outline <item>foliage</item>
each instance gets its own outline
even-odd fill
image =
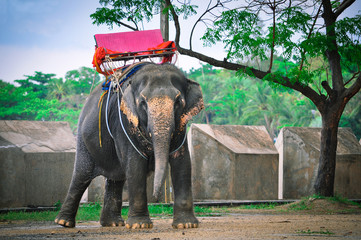
[[[98,25],[105,24],[112,28],[113,24],[120,26],[123,24],[118,19],[125,19],[132,24],[133,30],[139,30],[137,23],[142,22],[144,17],[148,21],[150,20],[153,14],[153,9],[158,2],[159,1],[154,0],[148,1],[137,0],[131,1],[123,1],[103,0],[99,0],[100,4],[104,6],[104,7],[96,9],[98,10],[90,16],[94,20],[93,23]],[[106,7],[110,5],[113,7]]]
[[[291,89],[277,88],[272,88],[267,82],[238,75],[232,71],[226,70],[216,69],[207,64],[198,69],[192,69],[187,73],[187,77],[196,81],[200,84],[202,88],[205,106],[205,110],[195,117],[194,122],[199,123],[238,125],[265,125],[272,138],[276,137],[282,127],[290,126],[301,127],[321,127],[321,116],[316,107],[310,100],[301,94]],[[359,94],[349,102],[339,125],[343,127],[350,127],[356,135],[357,139],[361,139],[361,107],[359,103],[361,100],[361,95]],[[275,65],[284,72],[287,64],[281,59],[275,61]]]
[[[143,1],[141,0],[99,0],[99,2],[102,6],[101,8],[97,8],[95,13],[91,14],[90,16],[93,21],[93,24],[99,25],[104,24],[111,28],[115,26],[121,27],[123,26],[133,30],[141,30],[145,20],[148,22],[154,17],[152,16],[161,13],[161,4],[164,4],[164,1],[156,0]],[[174,9],[179,14],[183,14],[185,18],[196,14],[196,10],[197,6],[189,4],[183,4],[179,7],[175,6]]]
[[[84,67],[77,70],[69,71],[66,75],[66,79],[56,78],[54,74],[45,74],[41,72],[37,72],[32,76],[27,75],[25,79],[15,81],[19,86],[4,82],[0,79],[0,120],[24,120],[47,121],[65,121],[69,122],[72,129],[76,128],[78,118],[85,98],[90,93],[92,86],[98,84],[100,80],[99,76],[93,69]]]
[[[279,88],[274,88],[264,81],[247,77],[228,70],[214,68],[210,65],[206,64],[198,69],[192,69],[186,74],[190,78],[200,83],[203,93],[205,108],[193,121],[198,123],[248,125],[265,125],[272,138],[276,138],[281,128],[286,126],[321,127],[321,116],[317,109],[312,102],[301,94],[291,89]],[[52,75],[43,89],[47,94],[44,99],[37,96],[44,94],[38,89],[35,93],[32,87],[17,86],[0,80],[0,120],[31,120],[66,121],[70,123],[72,130],[76,128],[78,118],[86,96],[90,93],[92,86],[101,81],[98,74],[93,85],[94,71],[86,67],[75,70],[68,71],[64,81]],[[341,119],[340,126],[351,128],[357,137],[357,139],[361,139],[361,107],[359,103],[361,99],[361,95],[357,94],[348,104]],[[277,58],[274,65],[281,71],[286,71],[293,64],[281,58]],[[47,75],[39,72],[34,76]]]

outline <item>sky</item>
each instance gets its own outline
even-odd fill
[[[100,5],[98,0],[0,0],[0,54],[0,79],[9,82],[19,79],[25,79],[24,75],[34,75],[35,71],[40,71],[44,73],[54,73],[58,77],[64,78],[66,72],[84,67],[92,67],[91,63],[95,48],[94,35],[100,33],[123,32],[130,29],[116,27],[111,29],[104,25],[99,26],[93,25],[90,16]],[[193,43],[193,49],[200,52],[218,59],[222,59],[226,56],[221,45],[217,45],[211,48],[204,48],[200,40],[200,32],[196,30]],[[197,68],[201,66],[199,60],[181,55],[175,65],[187,71],[192,67]],[[181,43],[182,47],[188,47],[187,37],[196,19],[191,18],[183,22],[180,18],[182,28],[181,37]],[[356,0],[352,7],[348,9],[343,15],[354,14],[361,9],[361,0]],[[148,30],[160,28],[158,14],[153,21],[144,25],[144,29]],[[174,40],[175,33],[173,22],[170,22],[170,40]],[[207,6],[208,1],[196,1],[200,5],[198,13]]]
[[[111,30],[106,25],[97,26],[92,24],[91,14],[95,12],[96,8],[101,7],[98,0],[0,0],[0,50],[1,54],[0,61],[0,79],[9,82],[19,79],[25,79],[24,75],[34,75],[35,71],[40,71],[44,73],[54,73],[58,77],[64,78],[66,72],[72,70],[77,69],[83,66],[92,67],[91,63],[94,52],[95,41],[93,35],[100,33],[105,33],[129,31],[128,29],[117,27]],[[177,66],[187,70],[193,67],[197,68],[200,67],[199,61],[189,57],[183,56],[177,61]],[[145,25],[146,30],[159,28],[159,17],[154,19],[151,23]],[[223,59],[224,54],[221,48],[212,48],[212,54],[217,57]],[[173,22],[170,22],[170,40],[174,40]],[[202,43],[198,43],[194,48],[202,48]],[[209,51],[209,48],[202,51]]]

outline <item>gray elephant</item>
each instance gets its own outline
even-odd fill
[[[90,183],[96,176],[101,175],[106,176],[105,196],[100,220],[101,226],[125,226],[129,228],[152,228],[152,224],[147,207],[146,180],[148,172],[154,171],[154,190],[153,195],[157,200],[166,176],[168,162],[171,167],[171,174],[175,197],[174,204],[174,213],[172,227],[177,228],[193,228],[198,227],[198,221],[194,215],[191,185],[191,163],[186,138],[186,123],[203,108],[203,99],[199,84],[186,78],[182,72],[174,66],[169,64],[160,65],[149,63],[142,63],[126,70],[120,77],[120,81],[112,84],[107,94],[101,100],[102,86],[98,86],[91,94],[87,100],[80,116],[78,127],[76,159],[71,183],[66,198],[58,215],[55,220],[57,224],[67,227],[74,227],[77,210],[82,195]],[[128,184],[129,204],[129,212],[128,219],[125,224],[121,216],[123,184],[126,180]]]

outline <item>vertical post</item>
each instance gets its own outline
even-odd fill
[[[160,27],[163,39],[163,41],[169,41],[169,17],[168,10],[164,15],[163,10],[168,7],[168,5],[165,1],[161,1],[160,22]]]
[[[168,5],[165,1],[161,1],[160,18],[160,27],[163,39],[163,41],[169,41],[169,17],[168,10],[164,15],[163,10],[168,7]],[[168,168],[169,170],[167,174],[168,176],[166,177],[165,184],[165,203],[168,203],[172,201],[172,193],[171,188],[172,190],[171,179],[170,168]],[[168,185],[168,189],[167,187]]]

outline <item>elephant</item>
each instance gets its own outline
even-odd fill
[[[97,86],[88,97],[79,117],[77,139],[77,148],[72,179],[65,199],[60,211],[55,220],[56,223],[65,227],[75,227],[75,218],[82,195],[93,179],[101,174],[106,178],[104,200],[100,221],[102,226],[125,226],[130,229],[143,228],[152,228],[153,224],[149,216],[146,183],[147,175],[154,172],[153,198],[158,200],[168,169],[169,164],[174,192],[174,210],[172,228],[197,228],[199,223],[194,214],[191,180],[191,162],[186,139],[186,123],[204,108],[203,99],[200,85],[194,81],[187,79],[183,73],[178,68],[171,64],[141,63],[129,70],[127,76],[117,71],[118,80],[113,79],[108,91],[104,93],[101,85]],[[128,185],[129,205],[128,219],[125,223],[121,216],[123,185],[126,181]]]

